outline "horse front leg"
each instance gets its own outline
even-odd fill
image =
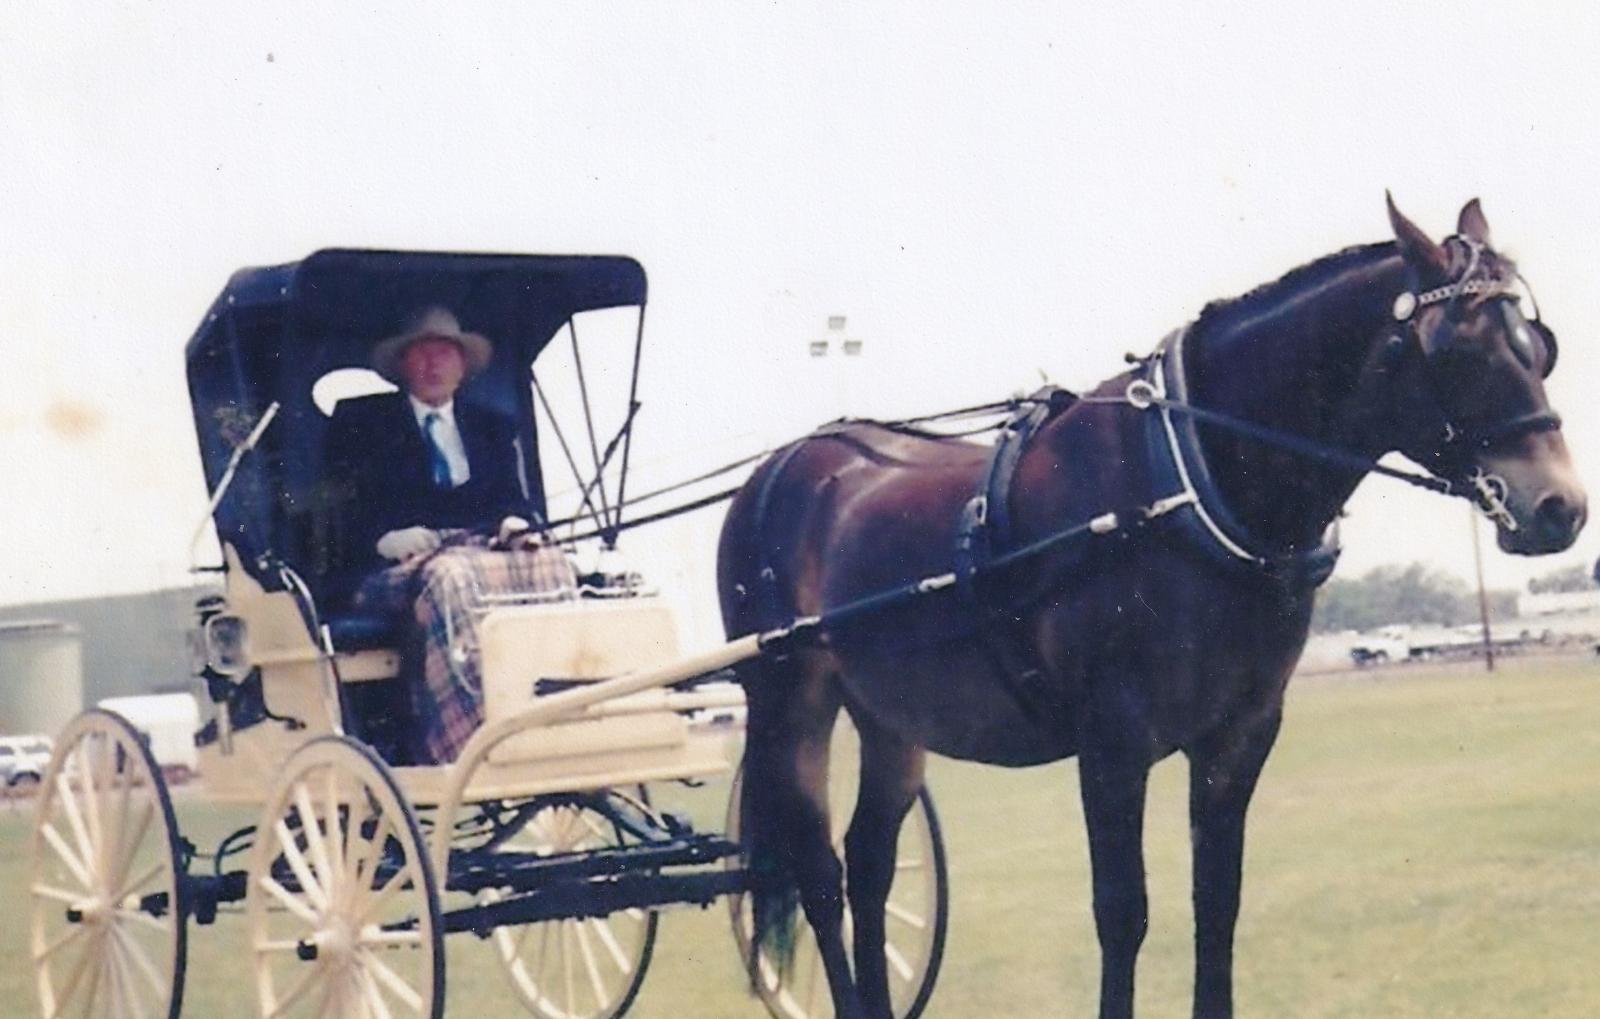
[[[1246,725],[1236,724],[1190,748],[1190,805],[1195,933],[1195,966],[1194,1019],[1229,1019],[1233,1016],[1232,985],[1233,942],[1240,901],[1245,820],[1248,805],[1281,723],[1281,706]]]
[[[1099,1019],[1131,1019],[1133,1013],[1135,964],[1149,922],[1142,843],[1144,813],[1149,763],[1142,755],[1122,748],[1102,748],[1088,744],[1080,753],[1081,794],[1085,812],[1091,860],[1094,916],[1102,957]]]

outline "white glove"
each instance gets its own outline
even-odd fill
[[[494,547],[505,549],[532,549],[542,546],[542,536],[534,530],[527,520],[518,516],[512,515],[504,518],[499,526]]]
[[[432,551],[440,546],[441,538],[437,532],[425,527],[415,526],[386,532],[376,543],[376,550],[379,555],[391,560],[400,561]]]

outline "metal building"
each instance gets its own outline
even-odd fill
[[[25,620],[0,623],[0,734],[54,734],[81,709],[84,702],[83,662],[81,636],[78,627],[56,620]]]

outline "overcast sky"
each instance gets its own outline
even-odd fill
[[[1383,190],[1436,236],[1450,231],[1463,201],[1481,195],[1499,246],[1519,258],[1564,346],[1551,390],[1584,475],[1600,456],[1593,249],[1600,227],[1594,158],[1600,151],[1600,17],[1592,5],[1346,3],[1321,18],[1284,4],[587,4],[419,5],[63,3],[10,0],[0,10],[0,355],[8,397],[0,406],[0,604],[183,581],[189,535],[205,504],[183,379],[182,344],[234,268],[298,259],[324,245],[635,254],[652,277],[645,384],[646,466],[662,478],[730,458],[839,412],[890,415],[1000,397],[1048,378],[1077,387],[1118,371],[1122,350],[1146,350],[1210,299],[1239,293],[1330,250],[1387,237]],[[1419,558],[1465,576],[1472,569],[1466,509],[1370,480],[1352,503],[1341,575]],[[715,516],[645,539],[665,581],[707,590]],[[848,399],[825,392],[804,350],[841,313],[868,353],[849,367]],[[1600,529],[1562,558],[1531,563],[1489,552],[1490,581],[1504,585],[1600,551]]]

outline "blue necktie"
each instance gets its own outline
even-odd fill
[[[425,442],[428,448],[431,477],[436,488],[447,489],[453,487],[451,474],[448,462],[435,436],[434,431],[440,420],[440,416],[436,411],[425,414],[423,427]]]

